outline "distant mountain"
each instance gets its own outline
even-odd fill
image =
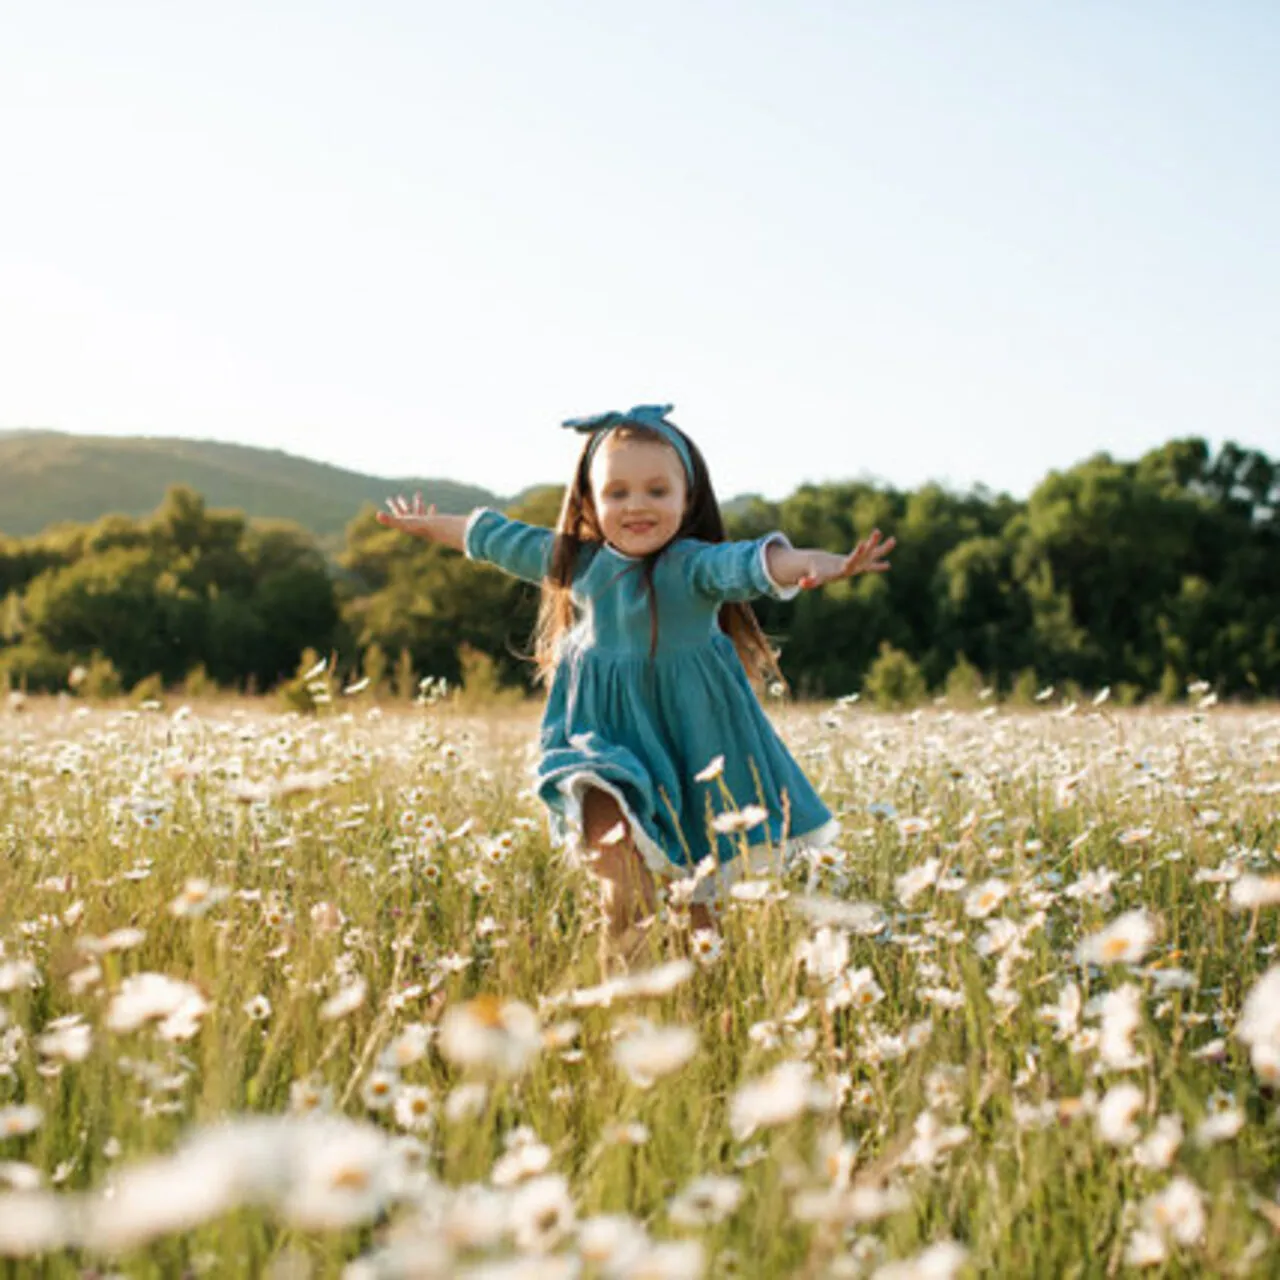
[[[25,537],[60,521],[91,522],[110,512],[140,517],[156,509],[170,485],[185,484],[199,491],[211,508],[234,508],[250,516],[294,520],[330,543],[366,502],[380,506],[391,493],[420,491],[444,513],[464,513],[479,505],[507,506],[509,500],[482,488],[442,479],[369,476],[275,450],[218,442],[171,438],[80,436],[45,430],[0,430],[0,534]]]

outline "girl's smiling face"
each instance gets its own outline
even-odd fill
[[[676,451],[665,443],[635,438],[611,438],[606,439],[593,457],[591,469],[592,498],[603,536],[616,550],[636,558],[659,550],[677,534],[684,516],[687,489],[684,468]]]

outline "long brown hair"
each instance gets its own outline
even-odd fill
[[[548,569],[542,581],[540,607],[534,636],[538,682],[549,683],[556,665],[558,641],[576,620],[571,590],[576,562],[583,546],[604,541],[591,494],[589,437],[578,459],[572,481],[564,495]],[[750,678],[760,684],[775,682],[787,686],[774,651],[749,604],[733,602],[721,604],[717,615],[721,629],[729,636]],[[688,537],[714,543],[726,541],[723,520],[704,459],[695,444],[680,431],[692,462],[693,474],[682,521],[675,538]],[[655,566],[665,547],[647,555],[639,562],[650,607],[650,659],[656,654],[658,633],[657,603],[653,580]],[[611,437],[658,442],[671,447],[658,431],[628,422],[611,430]]]

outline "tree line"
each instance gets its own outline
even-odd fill
[[[846,551],[874,525],[898,538],[891,573],[841,582],[786,603],[756,601],[764,628],[779,644],[791,688],[803,696],[839,697],[894,672],[915,692],[977,680],[1000,692],[1051,682],[1121,691],[1126,698],[1176,694],[1194,680],[1208,681],[1223,697],[1280,695],[1280,466],[1258,451],[1191,438],[1173,441],[1131,462],[1101,454],[1045,478],[1024,502],[980,488],[960,494],[932,484],[908,492],[867,480],[804,486],[778,503],[755,498],[735,506],[725,520],[730,538],[751,538],[779,528],[796,543]],[[470,679],[500,689],[530,689],[529,639],[537,609],[537,590],[456,554],[378,526],[372,506],[354,514],[335,562],[327,561],[314,536],[297,524],[208,509],[198,493],[178,486],[149,518],[107,516],[91,525],[59,525],[28,538],[0,538],[0,685],[37,691],[63,688],[78,669],[104,673],[123,690],[181,685],[264,691],[295,677],[305,656],[335,654],[338,670],[408,687],[411,675]],[[561,492],[551,487],[531,493],[508,514],[539,524],[554,524]]]

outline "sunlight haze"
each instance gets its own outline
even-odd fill
[[[1175,436],[1198,435],[1280,453],[1280,186],[1274,148],[1280,109],[1280,11],[1270,4],[729,3],[386,3],[375,5],[7,4],[0,50],[0,352],[0,426],[211,438],[277,448],[378,475],[420,474],[482,484],[502,494],[565,478],[579,444],[560,419],[659,400],[704,449],[720,496],[750,491],[780,499],[802,482],[868,475],[908,488],[930,479],[1026,493],[1045,473],[1103,449],[1130,458]]]

